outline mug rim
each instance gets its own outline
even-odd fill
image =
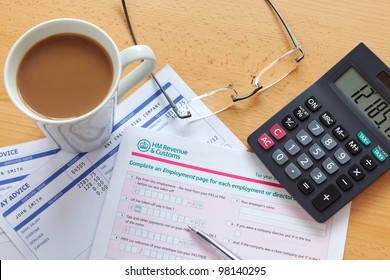
[[[109,35],[100,27],[94,24],[84,20],[73,18],[57,18],[40,23],[29,29],[18,38],[11,48],[6,60],[4,70],[4,78],[6,90],[9,97],[16,107],[23,113],[32,119],[38,122],[50,124],[68,124],[78,122],[87,118],[94,114],[107,102],[111,99],[117,90],[121,75],[121,63],[119,51],[115,43]],[[18,97],[15,95],[19,95],[18,90],[11,85],[11,75],[8,70],[14,62],[12,61],[17,54],[15,54],[22,43],[35,33],[45,29],[49,25],[61,24],[70,22],[82,25],[86,25],[102,34],[112,48],[113,52],[108,50],[102,43],[90,34],[74,31],[55,32],[49,35],[41,36],[40,34],[38,39],[33,42],[20,56],[20,60],[21,60],[28,50],[41,40],[53,35],[67,33],[81,34],[92,39],[101,45],[108,53],[113,66],[113,70],[114,74],[111,86],[104,99],[93,109],[80,116],[68,118],[47,118],[38,114],[30,109],[24,102],[20,96]],[[16,68],[20,67],[18,62]]]

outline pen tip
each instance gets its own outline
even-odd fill
[[[189,225],[187,225],[188,227],[191,231],[195,231],[195,229]]]

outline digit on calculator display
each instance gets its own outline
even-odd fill
[[[339,88],[344,95],[348,97],[359,111],[367,118],[390,140],[390,105],[358,72],[357,70],[351,67],[335,81],[335,85]]]

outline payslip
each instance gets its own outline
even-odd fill
[[[46,138],[44,139],[38,140],[16,145],[0,148],[0,201],[3,201],[2,196],[6,193],[16,184],[25,178],[31,173],[35,171],[52,157],[59,152],[60,149],[55,145],[55,143]],[[20,253],[10,241],[6,234],[0,229],[0,259],[20,259],[24,257]]]
[[[143,127],[158,131],[162,130],[222,146],[245,149],[244,145],[215,117],[195,122],[176,119],[166,100],[153,81],[149,81],[133,94],[121,103],[117,112],[115,125],[110,139],[104,146],[92,152],[85,154],[71,154],[57,151],[52,147],[45,147],[41,145],[45,140],[38,141],[29,148],[30,153],[40,154],[39,149],[56,151],[55,155],[43,165],[37,166],[30,176],[14,179],[17,183],[5,194],[1,198],[1,209],[2,217],[0,224],[9,237],[23,254],[26,258],[49,259],[63,259],[88,258],[90,249],[94,236],[101,208],[111,174],[113,165],[121,138],[124,124]],[[195,94],[174,71],[168,66],[156,74],[166,91],[177,103],[184,98],[193,98]],[[201,102],[191,109],[193,113],[207,109]],[[28,162],[33,163],[33,159],[29,161],[13,160],[13,162]],[[20,158],[26,155],[19,154]]]
[[[60,150],[53,141],[45,138],[45,139],[38,140],[12,146],[0,148],[0,196],[7,192],[14,184],[24,179],[29,174],[36,170],[40,166],[41,166]]]
[[[209,234],[243,259],[342,259],[349,212],[348,206],[324,224],[318,223],[309,216],[273,177],[253,153],[216,147],[162,132],[158,133],[139,128],[126,127],[102,212],[91,254],[91,259],[162,259],[171,260],[194,259],[215,259],[219,257],[214,250],[190,233],[187,225],[194,226]]]

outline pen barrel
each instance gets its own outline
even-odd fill
[[[205,240],[210,246],[216,249],[232,260],[241,260],[241,258],[234,253],[228,249],[223,245],[217,241],[210,237],[206,234],[203,234],[199,232],[195,233],[201,238]]]

